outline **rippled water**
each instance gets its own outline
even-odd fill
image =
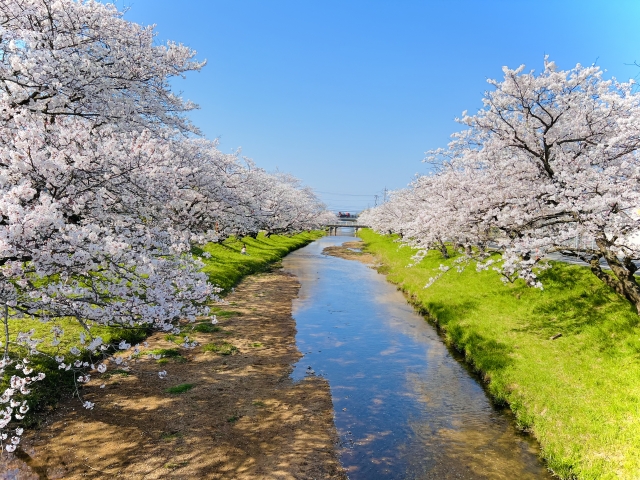
[[[329,380],[334,404],[336,426],[341,440],[340,451],[341,460],[351,479],[528,479],[551,478],[537,455],[537,447],[530,438],[517,432],[509,412],[494,407],[476,378],[445,347],[434,328],[412,309],[403,296],[377,272],[359,262],[321,255],[324,247],[341,244],[354,238],[336,236],[323,238],[289,255],[283,262],[285,269],[297,275],[302,285],[293,313],[297,323],[297,344],[304,356],[294,367],[293,378],[299,379],[312,372]]]

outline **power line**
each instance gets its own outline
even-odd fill
[[[340,206],[328,207],[329,210],[342,211],[352,211],[363,210],[367,207],[363,205],[355,207],[345,206]]]
[[[352,206],[354,205],[339,205],[327,206],[327,209],[332,210],[349,211],[366,209],[366,204],[361,204],[363,205]]]
[[[375,195],[375,193],[371,194],[352,194],[344,193],[332,192],[328,192],[316,191],[316,193],[324,194],[329,195],[351,196],[356,197],[371,197]]]

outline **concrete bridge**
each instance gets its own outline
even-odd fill
[[[369,228],[368,226],[363,224],[359,223],[357,217],[343,218],[331,224],[324,225],[329,229],[329,235],[337,235],[337,230],[340,228],[353,228],[356,232],[361,228]]]

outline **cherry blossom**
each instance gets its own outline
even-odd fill
[[[218,299],[219,288],[209,284],[200,259],[191,253],[194,244],[222,240],[231,235],[293,233],[320,226],[327,217],[324,205],[292,176],[264,171],[238,153],[222,155],[215,142],[197,137],[198,130],[184,114],[196,107],[171,91],[170,80],[202,68],[205,62],[195,60],[194,50],[176,43],[157,44],[154,30],[125,20],[115,6],[94,1],[58,0],[0,0],[0,303],[4,333],[0,375],[8,367],[16,371],[9,388],[0,395],[0,403],[14,402],[0,411],[0,447],[13,451],[21,434],[14,427],[22,418],[30,390],[43,375],[26,366],[26,360],[12,358],[11,344],[36,356],[40,342],[30,331],[9,336],[9,319],[35,319],[52,323],[50,348],[59,348],[64,331],[58,324],[61,319],[76,319],[85,331],[68,351],[53,355],[60,370],[73,373],[81,397],[80,385],[91,382],[92,364],[81,358],[90,353],[102,374],[108,361],[128,368],[128,361],[120,355],[109,357],[117,350],[128,351],[133,347],[124,340],[114,347],[93,334],[95,326],[142,327],[179,334],[179,323],[208,314],[208,305]],[[194,341],[185,341],[185,348],[194,348]],[[93,408],[95,403],[84,401],[85,408]]]
[[[489,80],[493,89],[485,94],[482,107],[474,116],[465,112],[458,121],[468,128],[453,135],[448,148],[429,152],[427,159],[434,169],[434,173],[416,179],[407,189],[391,197],[391,201],[365,214],[364,220],[380,231],[391,231],[402,234],[403,242],[422,250],[440,248],[445,240],[466,249],[468,255],[481,254],[481,264],[488,245],[502,252],[500,270],[506,282],[522,277],[531,286],[543,288],[534,270],[547,253],[561,251],[583,259],[594,274],[640,310],[640,287],[634,275],[637,269],[633,261],[640,257],[638,208],[640,204],[640,166],[638,154],[640,147],[640,95],[633,90],[634,83],[605,79],[600,67],[579,65],[569,70],[560,70],[546,58],[542,73],[525,72],[524,66],[514,69],[504,68],[504,80]],[[610,268],[610,274],[603,270],[603,264]]]

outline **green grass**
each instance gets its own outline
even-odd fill
[[[183,434],[179,432],[163,432],[160,437],[160,439],[169,442],[183,437]]]
[[[182,384],[171,387],[166,389],[165,392],[171,394],[181,394],[186,392],[192,389],[196,385],[192,384],[187,383],[183,384]]]
[[[231,355],[237,352],[238,348],[231,344],[232,343],[225,342],[218,344],[210,343],[202,346],[202,351],[207,352],[217,353],[221,355]]]
[[[110,378],[114,376],[119,376],[126,377],[131,375],[131,372],[127,370],[121,369],[112,369],[103,374],[102,374],[101,378],[105,379]]]
[[[212,283],[224,288],[223,296],[246,275],[267,270],[288,253],[307,244],[323,235],[320,230],[291,236],[273,235],[267,239],[261,234],[255,239],[247,237],[241,241],[233,237],[220,244],[208,244],[201,248],[196,247],[192,250],[205,264],[204,270]],[[46,378],[33,386],[32,391],[27,398],[30,408],[23,422],[24,426],[34,426],[42,420],[42,413],[50,411],[63,395],[72,391],[73,385],[73,378],[71,374],[57,368],[57,364],[53,359],[40,355],[32,358],[31,365],[35,371],[45,373]],[[38,349],[52,357],[56,355],[67,355],[71,346],[80,346],[78,339],[83,330],[77,321],[69,318],[46,323],[30,319],[12,319],[10,325],[12,339],[20,331],[34,330],[33,338],[44,340]],[[150,331],[140,328],[124,329],[120,328],[92,327],[93,336],[101,336],[106,343],[117,343],[123,339],[132,344],[141,343],[148,335]],[[58,346],[51,346],[52,337],[51,328],[55,325],[63,327],[64,333]],[[0,393],[8,387],[10,376],[16,372],[10,366],[0,378]],[[211,311],[221,320],[240,314],[214,306]],[[192,330],[198,332],[215,332],[219,328],[201,323],[193,326]],[[171,357],[166,355],[159,362],[179,361],[184,358],[179,355]],[[243,241],[247,246],[247,255],[239,254]],[[174,341],[181,343],[184,336],[175,336]],[[205,258],[201,255],[208,251],[211,258]],[[87,354],[81,354],[83,360],[90,360]],[[28,353],[14,350],[14,353],[22,355]]]
[[[50,411],[57,403],[62,395],[70,393],[74,386],[73,376],[71,372],[58,369],[58,363],[52,358],[56,355],[67,355],[67,364],[70,360],[81,359],[86,362],[92,360],[86,351],[76,357],[68,355],[69,349],[75,345],[81,346],[78,339],[83,330],[79,323],[72,319],[62,319],[45,323],[35,320],[10,319],[10,334],[13,339],[21,331],[34,330],[33,338],[44,340],[37,348],[46,355],[30,356],[30,366],[37,372],[42,372],[46,375],[45,379],[34,384],[29,395],[25,397],[30,407],[22,423],[26,427],[37,426],[43,419],[42,414]],[[116,343],[123,339],[133,344],[140,342],[148,335],[148,331],[142,328],[120,329],[101,327],[92,327],[91,331],[93,335],[102,337],[105,343]],[[12,365],[5,369],[4,377],[0,377],[0,393],[8,387],[11,376],[16,373]],[[60,337],[60,344],[56,346],[50,345],[54,338],[51,329],[54,325],[62,328],[65,334]],[[12,353],[23,355],[28,354],[25,349],[12,346]]]
[[[242,314],[241,312],[225,310],[221,308],[216,307],[212,307],[214,308],[211,308],[211,315],[215,315],[220,319],[225,319],[225,318],[241,316]]]
[[[221,331],[221,327],[214,325],[210,323],[198,323],[191,328],[191,331],[201,333],[212,333]]]
[[[184,338],[186,338],[182,335],[168,334],[164,336],[164,340],[178,344],[180,344],[184,342]]]
[[[182,363],[187,362],[186,358],[182,356],[181,351],[177,348],[171,348],[167,349],[159,348],[152,350],[144,351],[143,354],[150,354],[159,355],[162,357],[156,360],[156,364],[162,365],[172,363]]]
[[[194,254],[198,255],[205,264],[203,271],[208,275],[210,282],[217,285],[227,291],[238,283],[244,276],[268,270],[269,266],[283,257],[288,253],[303,246],[321,237],[324,232],[316,231],[290,236],[272,235],[267,239],[262,233],[255,239],[246,237],[241,240],[232,237],[221,243],[210,243],[201,248],[196,247],[192,250]],[[247,256],[240,253],[243,243],[247,246]],[[210,259],[202,256],[206,251],[210,254]]]
[[[182,356],[181,355],[181,351],[177,348],[170,348],[168,349],[159,348],[147,351],[143,353],[156,355],[160,355],[163,357],[173,358]]]
[[[377,255],[389,280],[399,286],[413,302],[438,325],[446,341],[465,354],[466,358],[488,381],[488,390],[496,400],[510,405],[521,427],[531,432],[538,440],[549,466],[562,478],[599,479],[640,479],[640,320],[631,305],[595,278],[587,268],[557,263],[540,275],[545,290],[530,289],[521,282],[504,286],[495,271],[476,272],[473,264],[460,274],[453,268],[428,288],[423,288],[429,278],[436,275],[440,264],[453,265],[453,258],[445,261],[438,252],[430,252],[418,266],[407,268],[413,251],[406,247],[401,248],[392,238],[365,230],[358,232],[366,244],[365,250]],[[563,336],[554,340],[549,339],[559,333]]]

